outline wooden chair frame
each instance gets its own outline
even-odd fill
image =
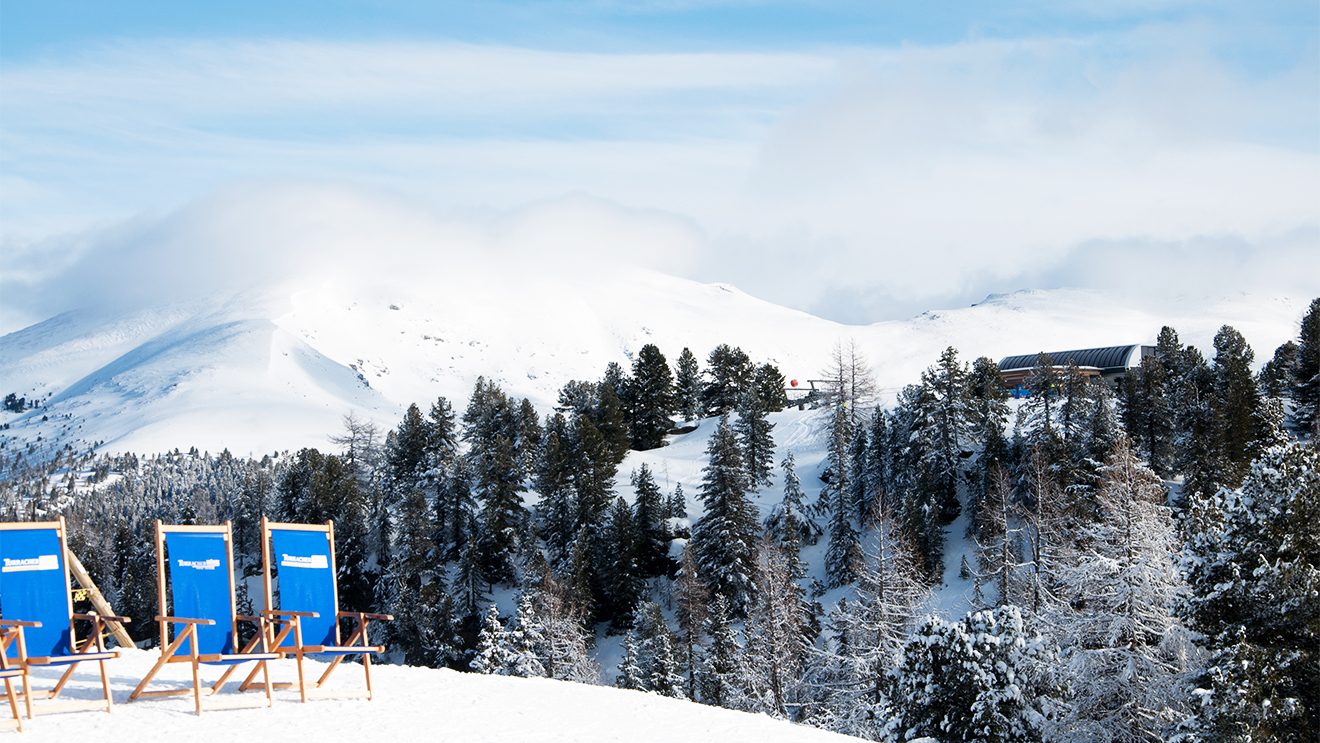
[[[24,700],[28,718],[33,718],[32,696],[56,701],[79,664],[94,661],[98,663],[102,682],[104,710],[108,713],[112,711],[113,702],[104,661],[117,658],[120,653],[104,649],[104,638],[107,620],[123,624],[131,621],[128,617],[74,612],[70,579],[70,552],[67,545],[67,531],[64,517],[60,516],[56,521],[36,522],[12,522],[0,523],[0,530],[56,529],[63,563],[63,576],[70,626],[70,643],[73,653],[66,656],[28,656],[23,629],[41,627],[41,621],[0,619],[0,627],[16,631],[8,642],[17,642],[18,661],[22,671]],[[44,666],[64,665],[68,666],[54,687],[47,692],[38,692],[31,687],[29,669],[33,666]],[[57,704],[42,705],[47,712],[61,710],[67,711],[89,709],[88,704],[76,702],[65,702]],[[83,641],[78,640],[77,625],[79,621],[91,624],[91,631]],[[91,708],[100,708],[102,703],[96,702]]]
[[[12,643],[18,642],[23,627],[0,627],[0,677],[4,683],[6,696],[13,718],[14,725],[19,732],[23,731],[22,718],[17,705],[17,694],[14,689],[14,679],[20,680],[24,692],[26,692],[28,680],[26,669],[20,665],[11,668],[7,653],[8,649]],[[31,717],[31,702],[30,695],[22,693],[29,718]]]
[[[304,655],[332,652],[336,655],[319,679],[312,684],[313,690],[322,687],[347,655],[361,654],[366,689],[365,698],[370,701],[373,697],[370,667],[372,654],[384,652],[384,646],[369,644],[368,626],[371,621],[393,621],[393,616],[386,614],[338,611],[337,568],[333,520],[328,520],[323,524],[297,524],[270,522],[264,515],[261,521],[262,539],[263,577],[266,609],[261,613],[271,621],[272,635],[268,643],[269,649],[286,657],[292,655],[296,659],[300,700],[305,703],[308,698],[308,687],[304,670]],[[329,548],[329,569],[333,578],[333,600],[336,608],[335,635],[336,645],[303,645],[301,619],[320,616],[315,612],[287,611],[274,609],[272,578],[271,541],[274,529],[319,532],[327,533]],[[355,620],[355,627],[346,642],[341,639],[339,620]],[[248,675],[241,687],[245,692],[254,684],[255,670]],[[281,683],[280,688],[287,688],[291,684]]]
[[[193,694],[196,715],[202,712],[202,687],[199,674],[201,664],[225,661],[253,661],[257,663],[252,673],[263,672],[267,707],[273,705],[272,689],[267,662],[281,658],[279,654],[270,652],[268,645],[270,634],[267,619],[263,616],[237,615],[235,595],[236,591],[233,552],[232,526],[230,522],[215,526],[165,525],[159,519],[155,521],[155,542],[157,561],[157,582],[158,604],[161,614],[154,617],[159,625],[161,657],[130,694],[129,701],[145,698]],[[167,605],[165,545],[165,533],[182,532],[222,534],[224,539],[229,581],[229,599],[233,647],[239,647],[238,625],[241,620],[257,626],[257,634],[235,654],[199,654],[197,632],[199,626],[216,624],[213,619],[170,616],[165,613]],[[147,690],[147,684],[169,663],[191,663],[192,688]],[[207,695],[217,694],[237,668],[239,663],[233,663],[208,690]],[[183,625],[182,629],[170,640],[171,625]],[[191,649],[187,655],[176,654],[186,641]]]

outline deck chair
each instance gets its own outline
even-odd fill
[[[112,701],[105,661],[119,657],[118,653],[104,648],[105,620],[129,623],[128,617],[74,613],[69,576],[65,521],[62,516],[56,521],[0,524],[0,626],[14,631],[13,639],[3,645],[7,666],[16,661],[23,673],[23,692],[29,720],[32,716],[31,697],[56,700],[80,663],[96,661],[99,665],[104,699],[91,704],[110,712]],[[46,692],[35,692],[29,684],[31,667],[68,666],[54,687]],[[61,704],[44,705],[46,711],[88,708],[86,703],[65,702]],[[80,640],[77,634],[78,621],[90,624],[89,635]]]
[[[26,675],[24,669],[16,664],[12,664],[4,652],[12,643],[16,643],[22,628],[14,627],[0,627],[0,680],[3,680],[6,698],[12,714],[14,727],[20,732],[22,731],[22,718],[17,705],[17,695],[14,689],[15,680],[21,681],[26,692]],[[23,693],[25,703],[29,708],[30,717],[30,695]]]
[[[304,703],[308,697],[308,686],[304,671],[304,658],[310,655],[319,659],[329,659],[329,665],[311,688],[320,688],[345,658],[354,655],[361,656],[368,701],[372,698],[370,664],[372,655],[383,652],[383,646],[369,644],[368,626],[371,621],[391,621],[394,617],[384,614],[339,611],[338,603],[333,521],[318,525],[274,523],[263,517],[261,524],[266,609],[263,613],[276,623],[277,629],[269,644],[271,651],[296,658],[300,698]],[[346,642],[341,640],[340,619],[354,621],[354,627]],[[273,600],[273,578],[278,574],[279,606]],[[250,673],[244,684],[245,689],[254,683],[255,673]]]
[[[157,519],[155,526],[159,614],[156,618],[159,625],[161,657],[129,696],[130,702],[142,698],[193,694],[196,714],[202,713],[201,664],[230,666],[209,689],[208,694],[217,694],[240,664],[254,661],[264,676],[267,707],[273,702],[267,662],[281,658],[267,649],[268,634],[265,617],[237,615],[235,603],[235,578],[233,570],[231,523],[214,526],[164,525]],[[147,690],[147,684],[169,663],[190,663],[192,672],[192,688]],[[239,650],[239,621],[251,622],[257,629],[256,635]],[[171,615],[167,611],[167,582],[169,589]],[[174,625],[181,627],[170,640],[171,629]]]

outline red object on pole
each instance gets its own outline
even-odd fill
[[[798,380],[796,379],[792,379],[789,384],[793,387],[797,387],[798,385]]]

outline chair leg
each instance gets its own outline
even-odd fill
[[[318,688],[326,682],[333,672],[346,656],[343,655],[339,655],[334,658],[318,680],[315,685]]]
[[[22,732],[22,718],[18,708],[12,681],[13,680],[7,677],[4,680],[8,700],[18,731]]]
[[[296,660],[300,694],[300,701],[304,703],[307,701],[306,696],[306,689],[304,673],[304,665],[303,661],[304,655],[300,647],[296,653]]]
[[[74,671],[81,661],[70,664],[56,685],[49,693],[49,699],[54,699],[58,697],[64,687],[70,679]]]
[[[187,638],[187,629],[178,635],[162,652],[160,658],[149,672],[142,679],[129,696],[129,701],[134,701],[141,695],[152,678],[169,662],[178,648]]]
[[[105,709],[108,714],[112,711],[113,701],[107,672],[104,659],[99,661],[99,667],[105,701]]]
[[[264,680],[264,684],[268,707],[273,706],[272,683],[271,685],[269,670],[269,661],[261,661],[260,666],[261,666]]]
[[[373,696],[370,669],[371,661],[369,652],[362,655],[362,664],[364,668],[365,683],[366,683],[368,701],[373,701]]]
[[[195,714],[200,716],[202,711],[201,702],[201,697],[198,650],[196,632],[196,626],[191,624],[190,628],[193,634],[192,641],[190,645],[190,652],[195,703]]]
[[[23,694],[27,718],[30,720],[33,718],[32,703],[32,692],[29,671],[25,668],[22,676]]]

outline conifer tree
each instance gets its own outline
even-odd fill
[[[723,416],[734,411],[743,392],[751,387],[754,374],[754,368],[749,358],[741,349],[720,343],[709,355],[705,372],[707,380],[701,393],[706,416]]]
[[[698,360],[688,347],[684,347],[678,358],[675,382],[675,412],[686,421],[691,421],[700,417],[703,411],[702,402],[702,382]]]
[[[674,489],[666,502],[666,508],[667,518],[674,519],[686,519],[688,515],[686,503],[686,498],[681,483],[675,483]]]
[[[723,595],[717,593],[706,622],[706,634],[710,640],[703,650],[698,677],[700,700],[704,704],[740,710],[743,700],[743,695],[740,687],[742,646],[730,618],[731,606]]]
[[[556,562],[565,561],[577,527],[573,497],[573,472],[571,468],[571,445],[567,420],[560,412],[546,419],[541,450],[534,483],[541,500],[537,506],[537,518],[552,559]]]
[[[1216,353],[1213,364],[1215,394],[1225,467],[1223,484],[1235,487],[1239,484],[1249,466],[1253,445],[1258,433],[1255,422],[1260,403],[1259,392],[1251,367],[1254,360],[1254,353],[1243,337],[1236,329],[1226,325],[1216,334],[1214,342]]]
[[[1252,467],[1239,490],[1224,490],[1210,496],[1196,495],[1190,505],[1182,567],[1192,590],[1185,614],[1211,656],[1195,691],[1197,715],[1187,726],[1194,740],[1305,740],[1312,737],[1320,724],[1320,628],[1320,533],[1313,527],[1320,519],[1320,451],[1292,443],[1270,449]]]
[[[541,426],[537,411],[529,399],[523,397],[517,412],[517,426],[514,440],[515,456],[519,471],[524,477],[535,476],[537,462],[541,449],[544,432]]]
[[[749,608],[746,623],[747,643],[744,656],[744,682],[753,711],[761,711],[783,719],[788,716],[788,705],[797,699],[796,687],[805,663],[808,640],[807,604],[804,593],[796,581],[796,558],[770,539],[762,539],[758,549],[756,580],[757,584],[756,598]]]
[[[1077,541],[1082,552],[1060,570],[1060,599],[1071,609],[1061,612],[1068,674],[1076,681],[1067,727],[1071,735],[1088,739],[1129,740],[1159,740],[1183,716],[1180,680],[1191,655],[1190,635],[1172,613],[1186,589],[1174,562],[1175,540],[1172,516],[1165,504],[1164,488],[1155,473],[1138,460],[1124,436],[1117,441],[1101,472],[1103,479],[1098,494],[1100,512]]]
[[[774,446],[773,430],[776,425],[768,421],[766,407],[761,398],[752,390],[741,395],[738,410],[738,418],[734,426],[742,452],[742,461],[749,480],[749,487],[753,490],[771,486],[772,481]]]
[[[894,676],[890,702],[893,717],[889,733],[900,740],[924,736],[975,743],[1041,741],[1049,719],[1057,713],[1059,692],[1044,670],[1054,659],[1053,651],[1039,636],[1028,631],[1016,606],[1008,606],[972,613],[956,623],[933,617],[926,620],[905,647],[903,665]]]
[[[1262,368],[1258,376],[1258,380],[1262,395],[1266,397],[1280,398],[1291,396],[1295,374],[1299,359],[1300,348],[1294,340],[1288,340],[1276,348],[1273,356]]]
[[[830,616],[830,642],[815,652],[816,675],[821,685],[822,725],[832,730],[862,737],[877,737],[887,714],[883,707],[889,678],[901,662],[903,645],[910,634],[919,607],[931,593],[922,582],[913,547],[903,535],[883,502],[876,502],[876,514],[872,517],[875,527],[860,567],[855,601],[841,600]]]
[[[603,563],[600,572],[604,579],[603,592],[601,598],[606,615],[616,628],[625,628],[631,625],[634,610],[642,591],[642,579],[637,556],[637,532],[631,511],[623,499],[619,497],[609,511],[600,557]]]
[[[827,584],[832,588],[852,583],[856,577],[856,564],[860,556],[859,536],[851,521],[854,511],[851,501],[849,450],[852,434],[851,418],[842,404],[835,405],[826,464],[828,480],[821,494],[821,500],[826,506],[829,517],[829,542],[826,555],[826,568]]]
[[[508,639],[496,605],[492,603],[488,608],[479,634],[476,648],[469,667],[476,673],[489,674],[501,673],[506,667],[508,658],[507,651]]]
[[[756,366],[751,386],[762,405],[768,412],[775,412],[782,411],[787,403],[786,382],[778,367],[771,363],[764,363]]]
[[[478,486],[482,501],[479,542],[482,575],[491,583],[506,583],[514,580],[514,558],[520,547],[519,536],[528,516],[521,497],[524,487],[515,463],[512,439],[501,434],[492,443],[487,466],[479,473]]]
[[[821,529],[807,513],[805,498],[795,467],[795,459],[792,451],[787,451],[781,464],[784,480],[784,492],[780,503],[774,508],[766,519],[766,531],[797,561],[802,543],[815,544],[822,534]],[[803,577],[800,572],[797,577]]]
[[[636,495],[634,517],[638,574],[642,579],[663,576],[668,577],[676,566],[669,556],[669,537],[662,495],[648,466],[644,463],[632,475],[631,482]]]
[[[632,411],[631,430],[632,448],[638,450],[649,450],[663,445],[665,436],[672,424],[669,416],[675,407],[674,380],[667,361],[656,345],[646,344],[641,348],[633,365],[631,395]]]
[[[682,664],[688,670],[686,692],[689,699],[697,699],[697,689],[696,685],[697,667],[696,649],[699,644],[710,609],[710,595],[704,581],[698,573],[698,566],[691,549],[684,549],[679,572],[674,584],[675,598],[675,614],[680,632],[680,646],[683,652]]]
[[[740,612],[754,591],[752,580],[756,539],[759,528],[754,508],[747,498],[748,480],[743,468],[738,443],[726,417],[722,418],[707,447],[708,464],[704,469],[700,495],[705,511],[694,526],[691,543],[701,572],[714,592],[727,597],[734,608]]]
[[[1312,436],[1313,441],[1320,440],[1320,400],[1320,298],[1313,300],[1301,321],[1296,363],[1293,369],[1293,384],[1291,396],[1295,405],[1295,428]]]

